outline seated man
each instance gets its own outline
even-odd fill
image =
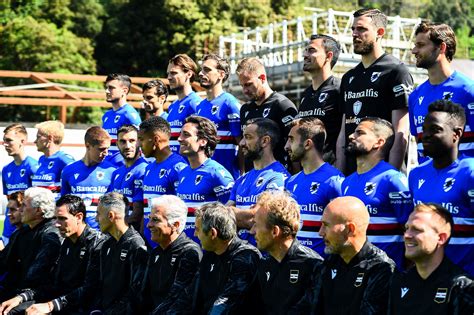
[[[151,304],[144,307],[148,313],[152,309],[154,314],[159,314],[167,310],[173,305],[181,292],[190,284],[198,269],[199,263],[202,257],[202,253],[199,245],[190,239],[183,233],[186,221],[187,213],[187,206],[182,200],[175,196],[171,195],[164,195],[152,200],[151,205],[152,209],[147,227],[151,234],[151,239],[159,245],[151,251],[145,275],[143,298],[144,303]]]
[[[306,288],[310,286],[311,275],[314,269],[319,269],[322,265],[322,257],[312,250],[300,244],[296,237],[299,227],[300,221],[299,204],[285,192],[277,191],[266,191],[259,195],[256,205],[255,223],[252,229],[259,249],[267,252],[269,256],[261,259],[258,268],[258,277],[266,314],[286,314],[289,308],[295,305],[302,297]]]
[[[179,299],[169,311],[173,313],[185,314],[189,313],[196,314],[256,314],[259,310],[261,302],[256,300],[257,294],[256,290],[257,266],[260,255],[257,249],[238,238],[235,215],[232,210],[217,202],[213,202],[204,205],[197,212],[195,233],[200,240],[205,251],[197,273],[191,285],[181,294]]]
[[[395,268],[395,263],[381,250],[370,243],[367,239],[367,228],[369,224],[369,213],[362,201],[356,197],[338,197],[330,202],[323,212],[322,223],[319,233],[323,238],[326,246],[325,253],[329,255],[325,261],[321,272],[314,272],[313,288],[309,289],[302,300],[298,304],[296,314],[329,314],[333,315],[362,314],[386,314],[388,300],[389,280]]]
[[[28,288],[15,297],[1,304],[0,312],[21,311],[28,307],[27,312],[49,313],[53,311],[60,311],[77,314],[87,312],[87,303],[91,300],[90,296],[85,296],[92,284],[97,280],[99,251],[104,239],[104,235],[85,224],[86,207],[81,198],[73,195],[63,195],[56,203],[56,224],[61,235],[65,238],[61,246],[60,253],[54,272],[54,282],[50,283],[43,283],[39,286]],[[44,302],[31,306],[34,302]]]
[[[7,196],[8,204],[7,202],[8,213],[5,215],[9,217],[10,223],[15,229],[15,232],[19,230],[24,225],[21,221],[21,207],[23,203],[24,197],[24,191],[17,191]]]
[[[18,290],[34,287],[51,282],[53,276],[51,271],[57,260],[61,243],[61,239],[52,219],[54,215],[55,203],[53,193],[48,189],[36,187],[26,189],[21,212],[21,220],[24,225],[20,230],[13,234],[13,237],[4,250],[0,252],[0,274],[6,274],[0,283],[1,287],[0,292],[0,299],[2,302],[14,296]]]
[[[473,299],[474,285],[473,281],[465,276],[465,272],[445,256],[445,249],[450,239],[454,224],[452,216],[448,210],[437,204],[418,204],[410,215],[405,227],[404,239],[405,245],[405,257],[416,263],[413,267],[405,272],[394,275],[390,287],[390,303],[389,314],[432,314],[474,314],[474,303]],[[470,306],[463,297],[467,295],[466,290],[471,290]]]

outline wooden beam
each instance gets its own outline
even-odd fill
[[[0,104],[19,105],[47,106],[66,106],[89,107],[111,107],[111,105],[105,101],[87,100],[81,100],[59,99],[51,99],[29,98],[0,97]],[[131,105],[136,108],[141,108],[141,102],[127,102]]]
[[[11,90],[9,91],[0,91],[0,95],[7,96],[12,96],[35,97],[41,97],[62,98],[66,98],[67,93],[76,97],[84,99],[105,99],[105,92],[65,92],[57,91],[35,90]],[[135,93],[131,93],[127,95],[127,99],[134,100],[142,100],[142,94]]]

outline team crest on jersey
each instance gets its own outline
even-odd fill
[[[215,106],[212,106],[211,110],[211,114],[214,115],[216,114],[219,108],[219,106],[217,105],[213,105]]]
[[[197,175],[195,179],[195,185],[198,185],[202,180],[203,176],[201,175]]]
[[[54,161],[50,161],[48,165],[48,169],[51,169],[54,165]]]
[[[446,288],[438,288],[435,295],[434,300],[436,303],[440,304],[445,302],[447,298],[448,293],[448,289]]]
[[[351,84],[352,80],[353,82],[354,76],[351,76],[349,79],[349,84]]]
[[[128,253],[128,250],[122,249],[120,255],[120,259],[121,261],[125,261],[126,258]]]
[[[424,99],[424,96],[420,96],[418,99],[419,103],[419,105],[421,105]]]
[[[365,185],[364,192],[366,195],[370,195],[371,194],[375,191],[376,185],[376,183],[371,182],[367,182]]]
[[[297,283],[299,278],[299,270],[290,270],[289,282],[292,283]]]
[[[328,97],[328,93],[327,93],[324,92],[320,94],[318,99],[319,103],[321,103],[325,101]]]
[[[264,109],[262,114],[263,118],[265,118],[269,115],[270,109],[271,108],[266,108]]]
[[[132,174],[133,173],[129,172],[126,174],[125,181],[128,181],[132,175]]]
[[[310,188],[311,195],[312,194],[316,194],[320,186],[320,183],[316,182],[312,182]]]
[[[446,100],[451,100],[453,96],[453,92],[443,92],[443,99]]]
[[[182,113],[185,107],[185,105],[183,104],[181,104],[178,110],[178,113]]]
[[[120,115],[116,115],[114,119],[114,123],[117,123],[120,119]]]
[[[172,256],[170,263],[170,265],[174,265],[174,264],[176,261],[176,256]]]
[[[356,287],[360,287],[362,285],[364,276],[364,273],[358,273],[358,274],[354,283],[355,288]]]
[[[453,178],[446,178],[446,179],[443,185],[443,190],[446,192],[450,191],[452,188],[455,182],[455,179]]]
[[[166,169],[161,169],[159,173],[159,177],[161,178],[165,176],[166,172]]]
[[[262,185],[264,181],[264,178],[263,177],[259,177],[256,182],[256,186],[258,187]]]
[[[362,106],[362,102],[358,100],[359,101],[354,102],[353,105],[353,111],[356,116],[358,115],[360,111]]]
[[[99,180],[101,180],[105,177],[105,173],[101,171],[98,171],[96,174],[96,178]]]
[[[380,76],[381,72],[373,72],[370,79],[372,81],[370,82],[375,82]]]
[[[25,175],[26,171],[25,169],[21,169],[20,172],[20,176],[23,177]]]
[[[92,199],[88,197],[84,197],[83,200],[86,207],[90,207],[92,203]]]
[[[86,248],[84,247],[82,247],[80,251],[80,253],[79,258],[82,259],[83,259],[84,256],[86,252]]]

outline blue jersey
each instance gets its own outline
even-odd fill
[[[3,192],[5,196],[18,191],[22,191],[32,186],[32,180],[35,173],[38,167],[37,161],[31,157],[27,156],[20,165],[16,165],[13,161],[4,167],[2,171]],[[7,214],[9,209],[6,209],[3,233],[2,234],[2,238],[6,246],[9,238],[16,228],[10,224],[9,218]]]
[[[171,128],[170,147],[172,152],[179,153],[179,144],[177,140],[180,134],[182,126],[183,126],[186,118],[196,113],[196,109],[198,105],[202,99],[194,92],[192,92],[182,99],[174,101],[168,108],[168,115],[167,120],[169,123]]]
[[[162,195],[176,195],[176,187],[179,179],[178,174],[187,164],[182,156],[175,153],[172,153],[167,159],[160,163],[154,162],[148,164],[145,170],[145,174],[143,180],[143,190],[144,212],[144,235],[149,244],[156,248],[157,244],[151,241],[151,235],[149,230],[147,227],[151,210],[151,200]]]
[[[143,157],[140,157],[134,164],[129,167],[123,166],[115,170],[112,175],[112,181],[108,189],[109,192],[117,192],[123,195],[128,198],[129,202],[129,215],[133,210],[133,202],[143,202],[143,178],[145,173],[145,169],[148,163]]]
[[[464,155],[474,157],[474,81],[459,72],[455,71],[451,76],[442,83],[437,85],[433,85],[427,80],[413,91],[409,97],[409,105],[410,127],[411,134],[417,138],[418,142],[419,162],[427,160],[422,157],[423,147],[421,142],[422,128],[424,119],[428,112],[428,107],[433,101],[444,99],[448,99],[463,106],[466,113],[466,124],[465,131],[459,145],[459,152]]]
[[[100,196],[104,195],[107,191],[112,179],[112,174],[115,170],[114,166],[106,161],[100,163],[92,166],[86,166],[82,160],[80,160],[66,166],[63,170],[61,177],[61,195],[72,194],[82,198],[86,206],[86,223],[93,228],[98,229],[98,224],[95,220],[97,210],[98,200]]]
[[[409,186],[413,196],[414,204],[432,202],[440,204],[451,212],[454,220],[454,233],[445,252],[451,260],[466,270],[472,275],[474,275],[474,158],[466,158],[454,162],[449,166],[443,169],[435,169],[431,160],[424,163],[410,172],[409,179]]]
[[[224,204],[228,201],[231,189],[234,184],[234,180],[229,172],[220,164],[209,158],[201,165],[194,170],[189,166],[185,167],[179,174],[179,182],[176,191],[176,195],[184,201],[188,207],[188,213],[185,230],[187,236],[198,242],[200,241],[194,236],[195,222],[195,209],[208,202],[219,201]]]
[[[321,224],[321,217],[324,209],[331,200],[341,195],[341,185],[344,178],[342,173],[328,163],[324,163],[315,171],[307,175],[302,171],[288,179],[286,183],[286,188],[293,196],[300,206],[301,219],[302,221],[301,228],[297,235],[301,243],[317,251],[320,255],[324,254],[324,244],[323,240],[318,234]]]
[[[61,173],[64,167],[70,163],[74,162],[74,158],[68,154],[61,151],[59,151],[49,157],[44,156],[44,155],[39,158],[38,164],[38,168],[32,179],[32,186],[36,186],[46,188],[52,191],[56,199],[58,199],[61,188]]]
[[[119,152],[117,145],[118,134],[117,133],[120,127],[126,124],[136,125],[137,129],[141,122],[141,119],[137,111],[129,104],[125,104],[117,110],[110,109],[103,115],[102,120],[103,125],[102,126],[109,134],[111,137],[111,145],[109,149],[108,159],[112,156]]]
[[[356,172],[347,177],[343,182],[341,188],[343,196],[354,196],[360,199],[366,206],[370,215],[370,222],[367,233],[369,241],[385,251],[401,268],[404,254],[404,247],[402,233],[402,226],[406,223],[408,216],[413,209],[413,204],[411,195],[408,189],[408,182],[406,176],[384,161],[382,161],[366,173],[359,174]]]
[[[276,161],[260,170],[253,169],[238,178],[231,192],[229,200],[234,201],[237,208],[244,209],[248,209],[255,204],[258,196],[260,194],[266,190],[273,189],[278,189],[283,190],[285,181],[289,176],[289,174],[285,167],[280,162]],[[254,241],[248,230],[242,228],[239,232],[239,237],[245,240]]]
[[[237,99],[232,95],[226,92],[224,92],[214,99],[210,101],[206,99],[202,100],[197,109],[197,115],[207,118],[215,123],[217,128],[217,132],[219,137],[219,142],[212,158],[223,166],[236,178],[240,175],[237,155],[238,151],[238,143],[235,138],[242,136],[242,133],[240,123],[240,105]]]

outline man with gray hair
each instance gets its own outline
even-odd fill
[[[175,302],[181,292],[190,285],[198,269],[202,254],[199,245],[189,238],[183,233],[185,225],[188,210],[186,205],[179,197],[172,195],[165,195],[152,199],[151,206],[152,209],[147,226],[151,234],[151,239],[159,245],[150,252],[146,271],[142,296],[143,299],[142,306],[144,308],[142,313],[148,313],[153,310],[152,314],[160,314],[168,310]]]
[[[106,314],[135,314],[137,309],[138,297],[143,280],[146,263],[148,257],[144,240],[137,231],[127,225],[125,221],[125,217],[128,201],[123,195],[115,192],[111,192],[100,197],[96,218],[103,233],[108,233],[111,237],[104,242],[100,254],[100,266],[99,285],[97,289],[97,293],[96,310],[99,310]]]
[[[58,229],[54,226],[55,200],[53,193],[48,189],[36,187],[26,189],[22,207],[21,221],[24,225],[18,232],[14,234],[11,240],[4,250],[0,252],[0,274],[7,274],[0,283],[0,299],[2,302],[14,296],[19,289],[35,287],[45,283],[52,282],[52,269],[59,255],[61,240]]]
[[[218,202],[211,202],[204,205],[196,211],[196,220],[195,235],[200,239],[202,247],[205,251],[197,273],[192,283],[180,296],[179,301],[169,310],[173,313],[214,314],[246,314],[257,313],[261,307],[261,302],[256,300],[257,294],[256,273],[260,254],[256,248],[241,240],[237,236],[237,229],[235,216],[232,210]]]

